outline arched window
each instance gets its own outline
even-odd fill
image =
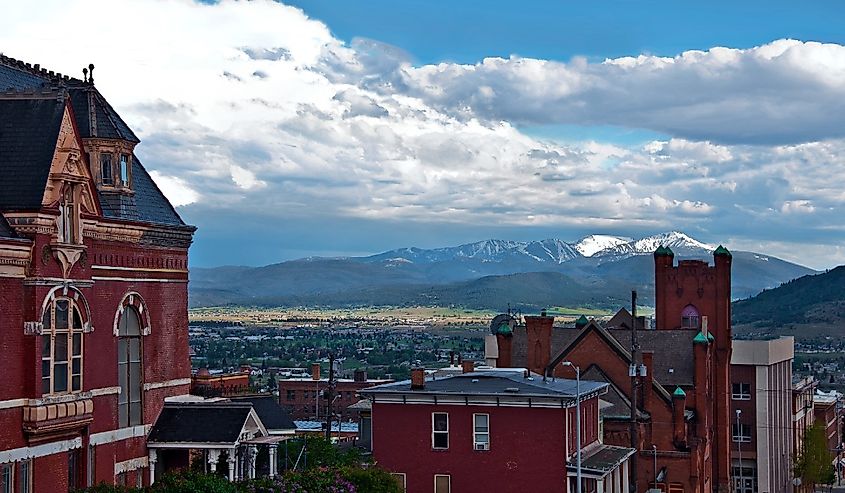
[[[42,318],[42,394],[49,394],[82,391],[83,360],[83,325],[81,313],[75,298],[57,297],[52,299],[45,308]]]
[[[134,306],[129,305],[124,308],[118,323],[118,364],[120,392],[119,397],[119,425],[123,427],[137,425],[142,423],[142,370],[141,324],[139,314]]]
[[[687,305],[682,311],[681,318],[682,316],[682,322],[681,324],[682,328],[691,329],[698,329],[700,326],[700,315],[698,309],[693,305]]]

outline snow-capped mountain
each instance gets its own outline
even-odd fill
[[[583,257],[590,257],[599,252],[613,247],[631,242],[633,238],[605,235],[589,235],[576,242],[573,246]]]
[[[432,249],[406,248],[389,251],[367,258],[368,261],[380,261],[402,259],[415,263],[432,263],[463,259],[498,263],[517,260],[523,260],[532,262],[560,264],[582,256],[573,245],[558,239],[549,239],[527,242],[491,239],[457,246]]]
[[[674,231],[658,234],[610,247],[597,252],[593,256],[604,260],[619,260],[636,255],[652,254],[659,246],[670,247],[675,254],[695,255],[712,253],[716,246],[701,242],[681,232]]]

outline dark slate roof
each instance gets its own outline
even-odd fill
[[[166,403],[148,437],[148,443],[236,443],[239,438],[252,407],[251,403],[241,403],[220,402],[216,403]]]
[[[675,329],[671,330],[652,330],[638,331],[638,341],[642,351],[653,351],[653,378],[665,386],[690,386],[694,384],[694,352],[693,338],[699,333],[697,329]],[[607,331],[626,348],[631,348],[631,330],[611,329]]]
[[[428,393],[433,394],[468,395],[481,395],[488,396],[495,395],[545,397],[574,399],[576,395],[576,381],[568,379],[548,379],[544,381],[539,375],[534,375],[530,378],[525,378],[522,370],[513,371],[497,370],[473,372],[433,379],[426,379],[424,389],[412,390],[408,380],[376,386],[360,390],[360,394]],[[581,395],[584,396],[603,391],[608,384],[581,380]]]
[[[186,226],[182,219],[152,179],[137,157],[133,155],[132,166],[132,181],[133,195],[128,195],[117,193],[98,193],[104,217],[175,226]]]
[[[0,210],[28,210],[40,208],[57,140],[65,103],[56,98],[8,99],[0,99]]]
[[[17,236],[12,230],[10,226],[4,216],[0,213],[0,238],[17,238]]]
[[[636,449],[602,444],[586,451],[582,455],[582,470],[600,474],[609,472],[616,468],[623,461],[634,453]],[[567,467],[568,471],[573,472],[577,466],[574,459],[568,462]]]
[[[243,403],[248,402],[252,405],[267,430],[295,430],[296,426],[288,413],[279,404],[277,399],[273,396],[245,396],[243,397],[234,397],[230,400],[237,403]]]

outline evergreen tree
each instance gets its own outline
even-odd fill
[[[831,484],[835,478],[832,453],[828,448],[824,427],[820,423],[816,423],[807,430],[805,435],[801,454],[796,462],[795,471],[796,476],[802,478],[802,484],[811,484],[814,491],[816,484]]]

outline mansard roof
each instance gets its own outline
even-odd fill
[[[0,210],[31,210],[40,208],[60,125],[64,104],[59,98],[69,98],[80,138],[120,139],[135,143],[140,141],[117,113],[93,85],[77,79],[50,73],[45,70],[5,56],[0,55],[0,112],[3,116],[0,126]],[[152,179],[137,157],[133,155],[132,165],[133,195],[98,193],[104,216],[110,218],[171,226],[188,227]]]
[[[40,208],[48,178],[51,164],[66,103],[57,96],[26,99],[4,99],[0,96],[0,155],[0,210],[28,210]]]

